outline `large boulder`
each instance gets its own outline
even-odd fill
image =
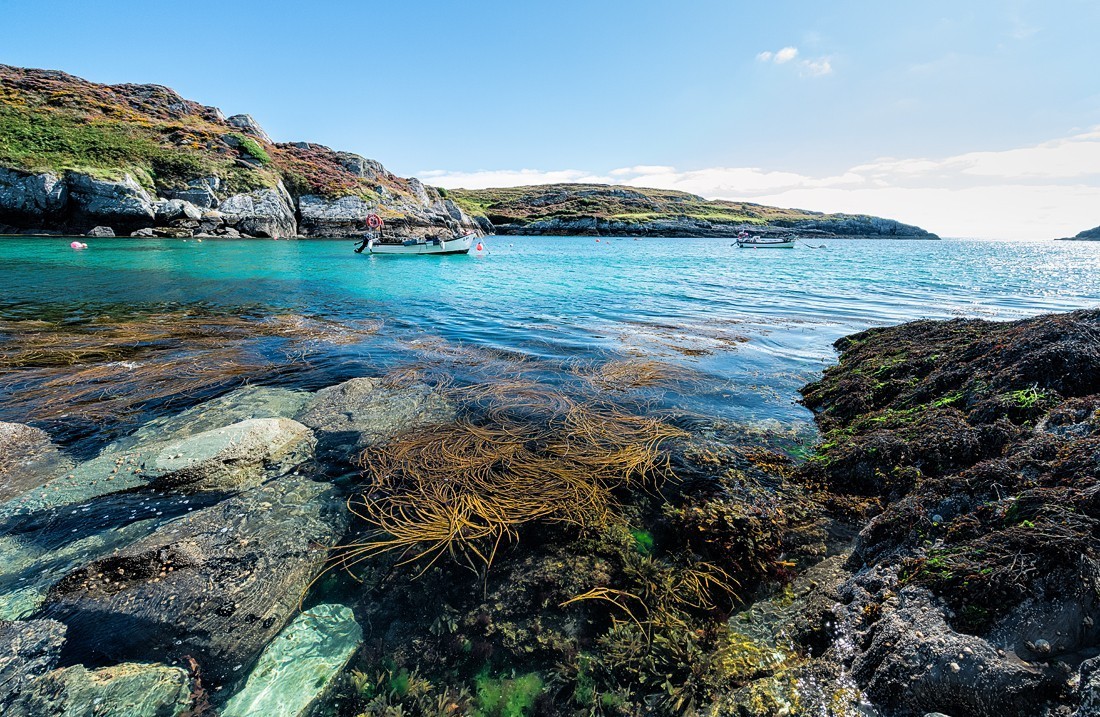
[[[63,473],[71,468],[72,462],[51,441],[48,435],[42,430],[21,424],[0,422],[0,502],[8,501],[26,491],[44,484],[51,478]]]
[[[346,510],[330,486],[298,477],[288,476],[179,518],[125,549],[69,573],[52,589],[41,613],[63,621],[69,628],[68,661],[89,664],[100,661],[181,659],[189,654],[199,662],[204,678],[216,686],[238,679],[299,607],[299,601],[326,559],[327,547],[336,543],[346,527]]]
[[[0,712],[6,715],[10,704],[30,682],[54,668],[58,661],[65,638],[66,628],[62,623],[52,620],[33,620],[24,622],[0,622]]]
[[[0,167],[0,223],[37,226],[62,212],[68,199],[68,188],[63,179],[52,173],[31,174]]]
[[[248,114],[238,114],[230,117],[226,120],[227,124],[237,128],[243,132],[269,144],[274,143],[271,139],[254,118]]]
[[[139,445],[128,451],[106,451],[96,458],[76,466],[71,472],[0,506],[0,518],[86,501],[106,494],[146,487],[194,491],[237,491],[257,485],[269,476],[283,473],[310,457],[315,441],[309,429],[293,420],[282,418],[261,418],[242,421],[233,425],[147,446]]]
[[[341,165],[350,172],[354,174],[358,177],[373,180],[392,176],[380,162],[365,158],[357,154],[349,152],[335,152],[336,156]]]
[[[356,453],[365,447],[404,430],[423,425],[453,420],[454,414],[453,408],[438,392],[423,384],[405,387],[394,387],[377,378],[355,378],[335,386],[320,390],[295,418],[314,430],[318,438],[318,449],[327,456],[353,460]]]
[[[154,206],[156,221],[161,224],[167,224],[178,219],[200,220],[204,213],[195,205],[183,199],[177,198],[156,202]]]
[[[155,219],[154,199],[146,191],[131,175],[125,174],[121,180],[103,180],[81,173],[70,173],[67,180],[69,189],[70,208],[77,222],[93,225],[99,223],[130,230],[150,225]]]
[[[31,681],[4,711],[5,717],[110,717],[182,717],[190,713],[195,702],[192,681],[188,673],[180,668],[157,664],[121,664],[94,670],[78,665],[55,670]]]
[[[216,208],[220,202],[217,192],[221,189],[222,181],[217,175],[190,180],[185,188],[167,188],[160,190],[162,195],[168,198],[186,201],[204,210]]]
[[[240,232],[254,236],[281,238],[291,237],[297,235],[297,223],[293,201],[281,181],[276,187],[257,190],[247,194],[238,194],[225,199],[219,206],[219,210],[226,219],[226,223],[234,226]]]
[[[116,236],[116,235],[112,227],[106,226],[95,226],[85,234],[87,235],[85,236],[99,238],[111,238]]]
[[[250,717],[254,715],[266,715],[270,717],[307,717],[327,692],[340,672],[362,643],[363,635],[351,609],[338,604],[322,604],[310,608],[294,619],[263,652],[241,691],[230,698],[221,712],[221,717]]]

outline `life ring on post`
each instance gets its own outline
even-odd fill
[[[366,220],[367,226],[372,229],[380,229],[383,225],[383,221],[381,217],[376,214],[372,214],[367,215]]]

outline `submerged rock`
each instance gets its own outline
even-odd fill
[[[195,656],[205,676],[220,684],[237,679],[298,608],[299,600],[327,556],[326,547],[336,543],[346,527],[346,510],[329,486],[302,478],[287,476],[161,526],[152,534],[122,550],[69,573],[54,586],[41,613],[59,619],[69,626],[68,659],[87,663],[105,660],[161,660]]]
[[[301,463],[312,454],[314,439],[309,429],[293,420],[282,418],[252,419],[179,439],[145,446],[139,445],[128,451],[103,453],[98,457],[75,467],[69,475],[58,478],[0,507],[0,517],[40,510],[86,501],[110,493],[144,487],[183,489],[190,491],[217,490],[235,491],[258,485],[267,475],[278,475]]]
[[[193,707],[192,683],[188,673],[179,668],[156,664],[120,664],[95,670],[78,665],[55,670],[31,681],[4,712],[7,717],[94,717],[104,716],[133,717],[181,717]]]
[[[52,669],[57,664],[65,637],[66,628],[62,623],[52,620],[33,620],[22,622],[0,622],[0,710],[8,714],[7,708],[31,681]]]
[[[263,652],[242,689],[229,700],[221,711],[221,717],[248,717],[254,715],[269,717],[306,717],[325,694],[338,674],[363,642],[362,631],[350,608],[334,604],[324,604],[311,607],[293,620]]]
[[[53,445],[48,435],[42,430],[21,424],[0,422],[0,502],[8,500],[45,483],[52,477],[65,472],[72,466],[72,461]]]
[[[207,431],[226,427],[249,419],[272,418],[293,418],[312,397],[312,393],[275,387],[257,386],[246,386],[188,409],[178,414],[156,419],[145,424],[132,434],[113,443],[104,450],[112,452],[133,450],[136,446],[186,438]]]
[[[389,387],[379,378],[356,378],[317,392],[295,418],[316,431],[320,450],[327,455],[337,454],[346,460],[351,460],[356,452],[364,447],[401,431],[423,425],[453,420],[454,410],[440,394],[426,385],[406,387]]]

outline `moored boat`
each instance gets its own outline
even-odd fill
[[[765,239],[758,236],[751,237],[745,232],[741,232],[736,239],[736,245],[740,248],[793,248],[798,237],[770,239]]]
[[[465,235],[448,238],[444,237],[435,237],[431,238],[417,237],[400,240],[378,239],[373,238],[367,241],[366,248],[372,254],[415,255],[432,255],[465,254],[469,253],[476,238],[475,234],[471,233]]]
[[[412,237],[384,236],[382,230],[384,222],[377,214],[369,214],[366,219],[367,228],[377,231],[375,236],[365,236],[354,252],[362,254],[365,250],[372,254],[403,255],[431,255],[468,254],[478,236],[474,233],[470,233],[448,237]]]

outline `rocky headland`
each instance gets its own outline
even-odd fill
[[[379,214],[393,231],[403,234],[436,234],[454,231],[480,231],[478,224],[438,191],[414,179],[397,177],[374,160],[307,142],[275,143],[249,114],[225,117],[220,110],[182,98],[171,89],[156,85],[100,85],[61,72],[0,65],[0,233],[41,233],[178,237],[338,237],[363,235],[368,214]]]
[[[831,238],[940,239],[936,235],[920,228],[888,219],[864,215],[830,214],[793,209],[785,209],[744,202],[709,200],[685,192],[620,186],[572,184],[560,184],[483,190],[451,189],[447,193],[487,231],[498,234],[687,237],[731,237],[742,231],[765,237],[797,236]]]
[[[816,446],[803,446],[782,433],[718,423],[693,433],[632,409],[623,392],[678,378],[639,360],[574,367],[579,393],[567,395],[522,375],[457,387],[417,370],[355,379],[313,392],[250,385],[155,419],[88,456],[70,455],[39,429],[0,423],[0,709],[4,714],[201,715],[657,715],[887,717],[1090,717],[1100,698],[1100,309],[1003,323],[975,320],[923,321],[857,333],[838,342],[839,362],[802,391],[821,432]]]
[[[1100,227],[1095,228],[1083,231],[1072,237],[1067,237],[1059,239],[1061,241],[1100,241]]]

